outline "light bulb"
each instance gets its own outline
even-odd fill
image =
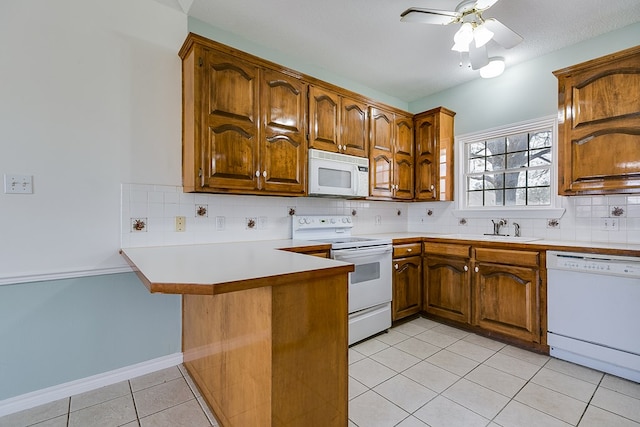
[[[473,39],[473,28],[471,24],[467,22],[463,24],[454,36],[454,41],[456,44],[469,45]]]
[[[476,48],[479,48],[483,46],[491,40],[494,34],[494,33],[487,28],[485,24],[481,24],[473,30],[473,38],[475,41]]]
[[[504,72],[505,67],[505,63],[504,58],[500,57],[493,57],[489,59],[489,63],[485,66],[480,69],[480,74],[482,78],[491,78],[496,77],[500,75]]]

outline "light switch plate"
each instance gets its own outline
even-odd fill
[[[4,192],[7,194],[33,194],[33,185],[32,176],[30,175],[4,174]]]

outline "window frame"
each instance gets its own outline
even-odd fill
[[[476,132],[470,133],[455,137],[456,155],[458,161],[455,167],[455,204],[454,215],[461,217],[478,217],[483,218],[506,217],[529,218],[560,218],[565,210],[561,207],[561,199],[558,193],[557,175],[558,171],[558,124],[557,117],[554,115],[493,128]],[[479,207],[467,207],[467,192],[466,169],[468,164],[467,149],[467,144],[518,134],[542,130],[543,129],[551,129],[552,159],[550,170],[550,205],[491,206]]]

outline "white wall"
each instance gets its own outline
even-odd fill
[[[132,272],[84,277],[93,274],[129,271],[119,253],[121,183],[133,181],[180,185],[181,69],[177,53],[187,33],[187,16],[150,0],[4,0],[0,2],[0,177],[6,173],[34,175],[34,194],[28,195],[0,194],[0,402],[11,397],[181,352],[180,297],[171,295],[151,295]]]

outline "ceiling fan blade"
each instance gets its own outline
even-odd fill
[[[493,39],[499,44],[506,49],[510,49],[518,44],[523,41],[523,38],[512,30],[494,18],[486,19],[484,25],[486,25],[490,31],[494,33]]]
[[[495,4],[498,0],[477,0],[475,7],[477,9],[483,11],[489,8]]]
[[[489,63],[489,60],[486,45],[484,45],[478,48],[475,45],[475,43],[471,43],[469,46],[469,58],[472,70],[477,70],[483,67]]]
[[[445,25],[455,22],[459,19],[460,15],[456,12],[430,9],[410,8],[401,13],[401,22],[412,22]]]

